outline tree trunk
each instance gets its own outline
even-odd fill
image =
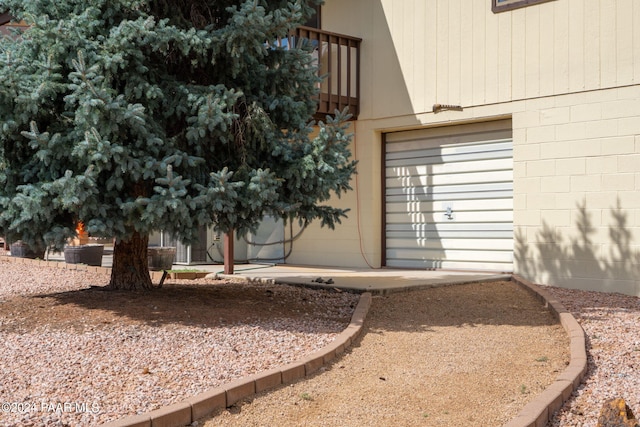
[[[117,290],[149,290],[154,288],[149,274],[147,253],[148,241],[148,235],[142,235],[135,232],[130,240],[126,241],[117,241],[114,245],[113,262],[110,282],[107,288]]]

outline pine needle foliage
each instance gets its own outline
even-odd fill
[[[90,235],[126,240],[162,229],[188,242],[196,239],[198,226],[213,226],[221,231],[254,229],[265,213],[306,223],[316,220],[332,228],[347,212],[322,203],[346,191],[357,164],[351,160],[343,113],[319,125],[319,131],[313,132],[312,120],[319,81],[311,54],[313,46],[302,41],[285,49],[273,43],[307,20],[318,0],[0,0],[0,10],[10,10],[14,17],[29,24],[29,29],[0,39],[0,233],[10,240],[22,239],[32,245],[60,249],[74,235],[77,222],[82,221]]]

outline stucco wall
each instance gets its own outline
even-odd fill
[[[514,249],[515,271],[536,282],[587,289],[614,290],[640,296],[640,104],[640,2],[629,0],[600,1],[582,0],[558,0],[498,14],[492,14],[489,0],[327,0],[322,13],[323,29],[362,37],[361,113],[354,127],[359,164],[358,193],[350,193],[337,204],[351,208],[350,218],[333,233],[311,227],[296,245],[290,261],[305,264],[366,266],[362,252],[371,266],[379,267],[381,252],[381,136],[384,132],[512,117],[514,141],[514,224],[516,241]],[[435,103],[462,105],[462,111],[432,112]]]
[[[348,1],[328,0],[322,10],[323,29],[362,37],[362,119],[375,119],[430,112],[434,103],[476,106],[605,88],[623,86],[640,82],[640,8],[640,3],[630,0],[595,1],[583,0],[557,0],[496,14],[491,11],[490,0],[352,0]]]
[[[616,291],[640,296],[640,86],[605,90],[541,99],[528,103],[526,110],[513,115],[515,147],[514,160],[515,190],[515,254],[517,272],[537,282],[593,290]]]

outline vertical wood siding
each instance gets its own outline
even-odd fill
[[[359,10],[356,20],[334,19],[344,8],[343,1],[329,0],[323,10],[323,22],[336,25],[331,30],[346,32],[363,38],[364,71],[363,78],[371,92],[363,91],[364,109],[371,118],[430,112],[434,103],[460,104],[467,107],[636,84],[640,82],[640,0],[556,0],[496,14],[492,12],[489,0],[358,0],[348,2],[350,10]]]

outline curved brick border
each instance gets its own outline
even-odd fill
[[[146,414],[124,418],[104,425],[104,427],[150,427],[163,426],[170,427],[186,425],[197,419],[207,415],[220,408],[227,407],[240,400],[267,389],[299,379],[309,375],[342,353],[361,334],[363,322],[371,304],[371,292],[362,294],[349,326],[330,345],[311,354],[303,359],[280,368],[237,380],[184,401]],[[580,384],[587,370],[586,341],[585,333],[572,314],[568,312],[560,302],[538,286],[516,275],[512,275],[511,280],[525,288],[542,301],[562,325],[570,339],[570,363],[551,385],[529,403],[510,421],[502,427],[545,427],[553,415],[571,395]]]
[[[124,418],[102,425],[106,427],[170,427],[187,425],[219,408],[227,407],[240,400],[273,387],[291,382],[309,375],[344,352],[361,333],[363,323],[371,304],[371,292],[362,293],[349,325],[332,343],[300,360],[279,368],[236,380],[183,401],[148,413]],[[561,303],[542,288],[517,275],[512,275],[511,280],[525,288],[545,304],[562,325],[570,340],[570,363],[557,379],[532,401],[525,406],[518,415],[502,427],[544,427],[555,413],[579,386],[587,371],[586,338],[584,331],[573,316]],[[100,267],[91,267],[86,265],[7,257],[12,262],[70,269],[83,270],[100,274],[110,274],[110,268]],[[151,272],[153,281],[161,276],[156,277],[158,272]]]
[[[558,376],[556,380],[532,401],[525,406],[516,417],[502,427],[544,427],[556,411],[560,409],[564,402],[568,400],[572,393],[580,384],[587,370],[586,339],[584,331],[573,316],[561,303],[542,288],[514,274],[512,280],[531,292],[541,300],[559,320],[570,339],[570,362],[567,368]]]
[[[144,414],[132,416],[104,424],[103,427],[171,427],[188,425],[194,421],[213,412],[218,409],[228,407],[240,400],[273,387],[292,382],[309,375],[344,352],[359,335],[362,331],[364,321],[370,307],[372,298],[371,293],[365,293],[361,295],[348,327],[336,337],[332,343],[304,358],[290,364],[254,375],[236,380],[172,405]]]

